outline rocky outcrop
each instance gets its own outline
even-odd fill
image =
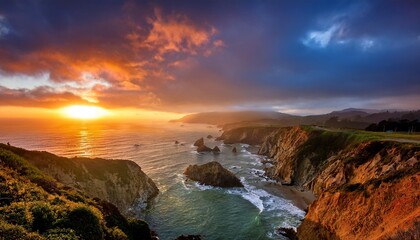
[[[184,173],[189,179],[200,182],[201,184],[214,186],[221,187],[243,187],[243,186],[239,179],[232,173],[223,167],[220,163],[215,161],[200,165],[189,165]]]
[[[155,184],[141,169],[136,163],[126,160],[109,160],[97,158],[93,159],[87,158],[70,158],[60,157],[47,152],[30,151],[19,148],[8,146],[7,149],[23,157],[35,166],[47,174],[64,184],[81,190],[91,197],[96,197],[110,202],[116,205],[124,214],[132,208],[139,208],[143,207],[153,198],[158,194],[158,190]]]
[[[211,150],[215,153],[220,153],[220,150],[218,146],[216,146]]]
[[[272,127],[242,127],[244,128],[239,128],[233,129],[223,132],[223,134],[219,137],[215,139],[218,140],[223,140],[225,144],[242,143],[254,145],[258,145],[264,142],[265,138],[271,133],[274,131],[278,130],[278,128]]]
[[[234,147],[233,146],[232,153],[237,153],[237,149],[238,148]]]
[[[208,135],[207,137],[208,139],[212,139],[214,137],[212,135]]]
[[[308,139],[308,133],[299,127],[294,127],[292,128],[282,128],[271,132],[265,139],[258,153],[269,157],[270,158],[277,160],[275,166],[266,169],[266,174],[270,177],[274,178],[287,185],[294,184],[299,180],[300,181],[309,177],[307,173],[311,172],[313,176],[314,169],[311,166],[309,159],[301,159],[300,161],[296,161],[297,154],[298,156],[299,149]],[[297,173],[299,168],[301,174]]]
[[[200,240],[202,239],[200,235],[182,235],[177,238],[175,239],[178,240]]]
[[[194,146],[198,146],[197,147],[204,145],[204,140],[205,139],[201,138],[197,140],[196,140],[194,144]]]
[[[204,144],[197,147],[197,152],[201,153],[202,152],[212,152],[213,150],[205,145]]]
[[[259,152],[273,159],[273,167],[267,168],[266,174],[285,184],[292,184],[312,191],[319,197],[310,207],[307,215],[297,232],[297,238],[302,239],[414,239],[420,235],[420,147],[416,145],[385,141],[370,141],[369,138],[363,139],[359,136],[344,132],[334,132],[311,128],[292,127],[280,129],[271,133],[266,139],[262,145]]]

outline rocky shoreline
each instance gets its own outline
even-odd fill
[[[341,132],[334,132],[308,127],[290,127],[286,128],[258,127],[249,127],[227,130],[219,139],[229,143],[261,144],[259,154],[269,157],[273,161],[265,169],[266,175],[284,185],[291,185],[290,189],[294,189],[298,191],[310,191],[319,197],[309,206],[308,212],[302,224],[298,227],[296,235],[297,239],[408,239],[420,236],[419,224],[420,220],[420,165],[419,161],[420,147],[414,144],[366,139],[358,135]],[[273,186],[274,190],[281,187]],[[304,206],[301,201],[300,207]],[[291,199],[290,195],[285,197]]]

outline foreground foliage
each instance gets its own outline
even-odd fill
[[[126,219],[113,204],[96,198],[94,199],[88,197],[78,190],[65,186],[36,168],[23,158],[5,149],[0,145],[0,240],[29,239],[81,239],[91,240],[102,239],[151,239],[151,232],[146,222],[136,219]]]

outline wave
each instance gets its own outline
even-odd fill
[[[273,195],[262,189],[259,189],[256,187],[247,183],[244,177],[241,177],[241,181],[245,188],[237,189],[233,189],[226,191],[231,194],[239,195],[243,198],[251,203],[259,209],[260,213],[264,211],[269,212],[277,212],[276,216],[284,216],[285,212],[291,215],[297,216],[302,219],[306,213],[295,206],[290,202],[282,198]]]

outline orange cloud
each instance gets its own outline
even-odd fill
[[[213,26],[204,24],[197,24],[184,15],[175,13],[167,16],[161,13],[160,9],[155,9],[152,16],[145,17],[142,23],[138,18],[106,20],[106,24],[99,22],[98,29],[90,27],[88,31],[98,31],[89,37],[83,28],[78,29],[81,34],[73,33],[68,36],[51,35],[49,39],[39,39],[34,37],[35,44],[26,50],[20,50],[20,45],[13,49],[0,46],[0,70],[7,74],[36,75],[40,73],[48,73],[53,84],[42,89],[15,89],[1,88],[0,95],[3,104],[18,105],[30,105],[32,101],[37,106],[48,107],[63,104],[69,101],[82,101],[96,102],[105,106],[125,106],[136,107],[161,108],[162,98],[159,94],[159,89],[171,82],[177,81],[173,71],[176,67],[177,71],[188,67],[186,63],[195,57],[212,55],[214,50],[225,46],[223,41],[215,39],[217,31]]]
[[[131,41],[132,46],[137,49],[145,48],[151,50],[156,51],[156,53],[153,57],[156,61],[161,62],[165,60],[164,55],[170,53],[184,53],[192,55],[196,55],[201,51],[204,55],[206,51],[212,51],[212,48],[217,48],[224,45],[222,40],[212,40],[217,31],[213,26],[199,26],[190,21],[186,16],[179,14],[174,14],[167,17],[163,16],[160,10],[156,8],[154,12],[155,16],[148,19],[148,23],[151,25],[151,29],[146,38],[143,41],[140,34],[136,32],[132,32],[125,37]],[[138,32],[141,28],[136,28]]]
[[[46,87],[39,87],[32,90],[20,89],[10,89],[0,86],[0,106],[18,106],[37,107],[54,108],[64,106],[62,105],[77,104],[77,103],[84,104],[88,102],[70,92],[56,92],[54,89]]]

